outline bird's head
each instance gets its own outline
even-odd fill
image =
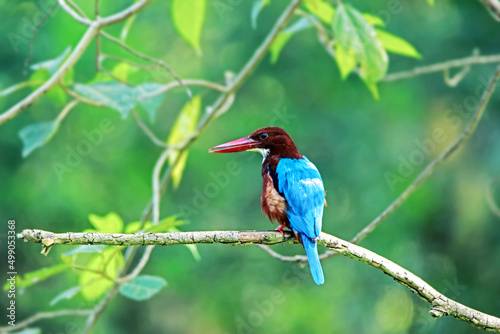
[[[300,158],[302,157],[298,151],[291,137],[282,129],[278,127],[265,127],[254,131],[247,137],[242,138],[216,146],[209,149],[209,153],[228,153],[246,151],[256,151],[261,153],[265,158],[268,154],[277,155],[281,157],[294,158]]]

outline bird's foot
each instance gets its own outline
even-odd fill
[[[275,230],[275,231],[279,231],[282,235],[284,238],[285,234],[283,230],[284,226],[285,227],[284,225],[282,225],[278,226]]]

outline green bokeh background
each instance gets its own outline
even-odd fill
[[[342,82],[334,62],[318,43],[315,30],[309,30],[296,34],[284,48],[276,65],[270,64],[268,55],[237,94],[233,107],[209,127],[192,146],[182,182],[177,190],[169,188],[162,200],[162,216],[178,214],[188,205],[192,209],[182,230],[264,230],[272,227],[260,211],[260,157],[254,153],[209,156],[207,148],[248,134],[259,127],[273,125],[286,128],[302,152],[320,169],[326,186],[328,205],[324,213],[323,231],[348,240],[390,204],[432,159],[450,145],[470,119],[473,109],[468,104],[459,118],[454,106],[474,101],[475,91],[491,74],[495,65],[475,66],[457,87],[446,86],[442,72],[379,85],[380,100],[376,102],[356,75]],[[222,245],[198,245],[202,261],[196,262],[184,246],[157,247],[143,273],[165,277],[169,286],[147,302],[135,302],[118,295],[97,324],[95,333],[289,333],[318,332],[352,333],[472,333],[476,329],[454,318],[432,319],[428,314],[429,305],[372,267],[340,256],[323,263],[326,285],[314,286],[307,267],[279,262],[256,247],[234,247]],[[89,229],[88,215],[116,212],[127,222],[138,220],[151,195],[151,173],[160,149],[152,145],[130,117],[124,122],[115,110],[79,105],[67,116],[53,140],[23,160],[19,130],[29,123],[54,119],[62,107],[44,97],[26,111],[0,127],[1,251],[4,256],[7,219],[15,219],[17,230],[33,228],[62,232]],[[393,215],[361,243],[365,247],[412,271],[447,296],[486,313],[500,315],[500,218],[492,213],[485,198],[490,183],[500,176],[500,92],[496,91],[475,133],[459,152],[441,166]],[[257,48],[286,4],[276,0],[261,13],[256,31],[251,28],[250,18],[251,2],[224,1],[231,9],[221,16],[215,8],[216,1],[208,1],[200,57],[179,37],[171,22],[170,1],[156,1],[138,16],[126,42],[137,49],[166,61],[182,78],[202,78],[222,83],[225,71],[237,72]],[[500,53],[500,26],[478,1],[437,0],[435,5],[409,0],[399,2],[400,14],[389,14],[393,1],[351,2],[357,9],[383,17],[387,30],[410,41],[423,56],[419,61],[391,54],[389,73],[470,55],[475,47],[483,54]],[[0,89],[27,79],[22,73],[29,46],[23,42],[16,51],[9,42],[8,33],[22,34],[23,25],[40,13],[40,2],[0,0]],[[76,274],[69,272],[29,288],[16,298],[18,321],[40,311],[93,306],[79,296],[50,308],[49,302],[56,294],[77,284]],[[40,30],[34,44],[33,63],[53,58],[78,41],[86,28],[58,9]],[[85,138],[82,132],[96,130],[103,119],[110,119],[114,129],[60,181],[51,164],[65,162],[68,148],[75,148]],[[47,257],[39,255],[40,245],[17,242],[17,267],[20,274],[57,263],[67,247],[55,247]],[[386,180],[386,172],[398,173],[400,162],[419,154],[418,142],[429,140],[436,128],[445,131],[446,141],[438,144],[393,189]],[[181,89],[168,93],[151,128],[162,138],[166,138],[178,112],[188,99]],[[66,317],[35,323],[46,333],[79,333],[84,325],[83,317]],[[75,82],[87,82],[95,76],[95,44],[91,45],[75,67]],[[226,185],[213,187],[213,175],[227,172],[228,163],[237,164]],[[127,6],[131,1],[101,1],[104,16]],[[29,93],[27,89],[0,100],[0,110],[5,110]],[[204,108],[214,102],[217,94],[193,87],[193,92],[201,94]],[[303,254],[299,245],[274,247],[285,254]],[[110,43],[102,42],[107,53],[123,56],[127,54]],[[90,13],[94,2],[80,1],[83,8]],[[495,186],[494,196],[500,204],[500,185]],[[116,37],[122,26],[106,29]],[[131,79],[141,83],[142,73]],[[139,112],[148,123],[146,112]]]

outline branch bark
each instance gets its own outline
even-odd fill
[[[130,246],[164,246],[186,244],[227,244],[243,246],[251,244],[266,245],[277,245],[297,242],[292,232],[286,232],[284,237],[277,231],[213,231],[162,233],[111,234],[105,233],[57,233],[39,230],[25,230],[17,236],[29,242],[44,244],[44,249],[56,245],[89,245]],[[490,331],[500,332],[500,318],[489,315],[466,306],[448,298],[439,292],[419,277],[404,268],[385,258],[369,250],[326,233],[321,233],[318,243],[338,253],[374,267],[391,277],[397,282],[409,289],[431,305],[430,314],[436,318],[449,315],[475,326]]]

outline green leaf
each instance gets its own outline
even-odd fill
[[[201,259],[201,257],[198,251],[197,245],[195,244],[186,244],[185,246],[187,247],[196,261],[200,261]],[[181,232],[178,228],[174,227],[173,227],[169,229],[168,232]]]
[[[251,15],[251,20],[252,28],[255,29],[256,29],[257,25],[257,19],[260,12],[264,7],[270,4],[270,0],[255,0],[252,6]]]
[[[362,15],[363,17],[370,25],[375,26],[385,26],[385,25],[384,21],[380,17],[367,13],[363,13]]]
[[[66,105],[66,94],[63,88],[58,84],[50,89],[44,96],[62,105]],[[41,67],[35,71],[30,77],[30,81],[37,82],[41,82],[43,83],[48,80],[51,76],[48,68]],[[37,84],[32,86],[33,89],[37,89],[43,84]]]
[[[371,93],[375,100],[379,100],[379,95],[377,85],[374,83],[365,82],[365,86],[366,85],[368,89]]]
[[[124,264],[124,260],[123,255],[117,246],[103,250],[102,254],[97,254],[93,256],[86,266],[86,267],[92,271],[80,271],[79,284],[83,286],[81,292],[84,298],[88,300],[94,300],[100,297],[115,283],[110,279],[115,279],[118,275],[118,271]],[[100,274],[93,271],[97,271],[104,273],[107,277]]]
[[[47,69],[51,76],[52,75],[53,75],[69,53],[70,53],[71,49],[72,48],[68,46],[63,53],[59,56],[53,59],[34,64],[33,63],[30,67],[32,70]]]
[[[189,245],[185,245],[191,253],[195,260],[197,261],[201,261],[201,257],[198,251],[198,249],[196,244],[187,244]]]
[[[146,222],[143,227],[143,225],[141,221],[137,221],[127,224],[125,227],[124,233],[129,234],[133,234],[138,232],[141,228],[146,229],[152,226],[151,222]]]
[[[74,89],[82,95],[88,98],[102,103],[109,107],[114,109],[121,113],[123,119],[126,119],[137,102],[140,93],[135,88],[127,86],[115,81],[103,82],[90,85],[78,84],[74,84]]]
[[[427,2],[430,6],[434,6],[435,2],[435,0],[427,0]]]
[[[338,43],[336,43],[334,48],[335,50],[335,60],[338,66],[343,80],[347,78],[350,73],[355,69],[356,65],[356,61],[353,54],[354,53],[350,49],[351,55],[347,54],[343,47]]]
[[[88,218],[91,224],[94,226],[95,230],[85,230],[89,232],[106,233],[121,233],[123,229],[124,224],[121,218],[117,213],[111,212],[105,216],[101,217],[94,214],[89,214]]]
[[[111,72],[112,74],[122,81],[126,82],[130,74],[136,73],[137,72],[137,68],[125,62],[121,62],[114,66],[114,67]]]
[[[348,56],[352,54],[359,67],[359,76],[367,83],[375,83],[384,77],[387,71],[388,63],[388,59],[387,54],[381,43],[376,37],[376,33],[373,27],[363,18],[362,14],[349,5],[340,5],[337,9],[334,20],[333,29],[338,41]]]
[[[50,305],[50,306],[54,306],[56,304],[60,301],[66,299],[68,300],[74,297],[82,288],[82,286],[76,286],[66,290],[59,294],[51,300]]]
[[[184,0],[172,0],[172,17],[174,25],[176,29],[183,39],[187,41],[195,50],[197,54],[201,55],[200,41],[206,10],[206,0],[192,0],[188,1]]]
[[[159,292],[163,287],[167,286],[167,282],[163,278],[155,276],[144,275],[140,275],[129,281],[121,285],[119,289],[120,294],[133,300],[140,301],[149,299]]]
[[[334,7],[329,3],[323,0],[308,0],[304,2],[308,11],[312,14],[319,18],[320,20],[329,25],[333,22],[335,11]]]
[[[195,130],[199,116],[201,107],[201,100],[200,96],[194,96],[192,101],[185,104],[175,122],[168,138],[167,143],[169,145],[173,145],[179,142]],[[187,151],[184,151],[173,170],[171,175],[174,188],[177,188],[180,183],[187,159]],[[169,163],[172,164],[178,157],[179,153],[177,149],[169,156]]]
[[[271,63],[276,63],[283,48],[288,41],[292,36],[292,34],[290,33],[286,33],[280,32],[276,37],[271,46],[270,47]]]
[[[391,34],[385,31],[380,30],[376,30],[377,37],[380,41],[385,49],[390,52],[413,58],[421,58],[421,56],[418,52],[410,43],[403,39],[397,36]]]
[[[177,216],[170,216],[160,221],[159,224],[155,225],[150,225],[146,230],[147,233],[154,233],[171,232],[178,226],[185,224],[185,221],[181,220],[177,220]]]
[[[83,253],[102,253],[102,251],[108,246],[102,245],[80,245],[73,249],[62,254],[63,256],[67,256],[67,257]]]
[[[19,131],[19,135],[23,143],[22,155],[25,159],[31,152],[47,143],[54,135],[56,133],[59,126],[59,122],[53,121],[46,121],[28,125],[24,127]]]
[[[16,288],[23,288],[28,287],[45,280],[53,276],[61,273],[65,271],[70,268],[71,268],[71,264],[67,263],[62,263],[52,266],[43,268],[27,273],[23,275],[16,275]],[[8,290],[10,283],[8,280],[7,282],[3,287],[4,290]]]
[[[139,98],[139,104],[146,110],[149,115],[152,123],[154,122],[158,108],[159,108],[165,97],[165,93],[163,93],[150,98],[146,99]],[[140,96],[144,96],[142,95],[153,92],[161,88],[163,86],[156,83],[145,83],[137,87],[140,93]]]
[[[312,27],[312,25],[307,18],[301,18],[293,24],[282,31],[278,35],[270,47],[271,63],[276,63],[283,48],[288,41],[293,35],[295,33],[308,28]]]

